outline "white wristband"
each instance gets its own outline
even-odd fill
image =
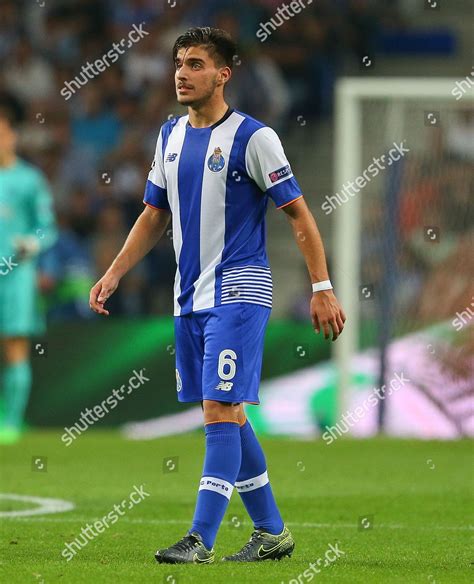
[[[331,280],[326,280],[317,283],[313,283],[312,286],[313,293],[315,292],[333,289],[333,287],[330,281]]]

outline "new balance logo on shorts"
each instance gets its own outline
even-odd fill
[[[230,382],[220,381],[218,385],[216,386],[215,390],[229,391],[231,390],[233,386],[233,382]]]

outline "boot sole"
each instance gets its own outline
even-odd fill
[[[208,561],[197,562],[193,561],[183,561],[172,559],[166,559],[155,555],[155,559],[158,563],[163,564],[209,564],[214,563],[214,560]]]

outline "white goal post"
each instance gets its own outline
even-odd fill
[[[467,91],[460,102],[456,100],[452,92],[464,80],[445,78],[395,78],[389,77],[371,78],[341,78],[336,86],[334,193],[348,180],[353,180],[361,174],[363,162],[362,158],[364,133],[362,107],[364,100],[378,101],[383,100],[389,105],[384,123],[389,127],[391,139],[399,139],[404,117],[404,108],[415,99],[423,105],[425,99],[431,104],[435,102],[453,109],[465,108],[467,100],[471,103],[474,99],[474,91]],[[338,390],[340,411],[351,380],[351,359],[358,350],[358,342],[360,331],[359,281],[361,228],[361,192],[358,196],[354,196],[335,210],[333,238],[333,274],[337,296],[347,315],[347,322],[344,332],[334,345],[334,356],[339,378]]]

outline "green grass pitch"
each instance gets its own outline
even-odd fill
[[[439,584],[473,582],[472,526],[473,441],[445,442],[421,442],[381,439],[362,441],[340,439],[328,447],[324,442],[280,439],[263,439],[273,488],[284,518],[297,541],[292,559],[254,564],[225,564],[172,566],[155,564],[154,550],[175,543],[190,525],[203,458],[203,432],[146,442],[126,442],[115,432],[89,431],[68,448],[60,440],[60,432],[29,432],[17,446],[1,447],[0,492],[61,499],[75,503],[73,511],[19,518],[2,518],[0,580],[9,583],[91,582],[162,583],[268,583],[295,582]],[[79,551],[69,563],[60,555],[65,545],[79,535],[82,527],[104,516],[131,493],[134,485],[141,486],[151,495],[132,508]],[[216,559],[241,547],[248,540],[252,527],[235,492],[215,544]],[[306,570],[325,554],[331,543],[345,554],[316,574]],[[31,504],[0,499],[1,511],[27,509]],[[32,457],[46,457],[41,470],[32,465]],[[164,461],[174,458],[167,468]]]

